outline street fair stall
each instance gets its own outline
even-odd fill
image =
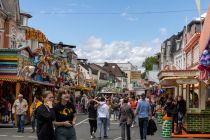
[[[174,90],[170,90],[170,94],[173,94],[173,98],[179,95],[183,96],[186,101],[187,105],[187,112],[184,127],[187,133],[206,133],[210,132],[208,127],[206,126],[209,126],[207,119],[210,120],[209,116],[204,114],[208,111],[203,111],[206,110],[206,98],[208,94],[206,85],[202,80],[201,82],[198,78],[200,74],[198,70],[168,70],[166,71],[161,71],[158,76],[159,76],[160,81],[161,89],[165,89],[166,92],[168,88],[169,89],[173,89]]]

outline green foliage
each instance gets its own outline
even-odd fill
[[[159,61],[158,54],[154,55],[156,56],[151,56],[146,58],[142,65],[142,67],[144,67],[146,72],[149,71],[151,71],[153,67],[153,64],[159,64]]]
[[[144,79],[145,79],[146,75],[146,72],[144,72],[141,74],[141,78]]]

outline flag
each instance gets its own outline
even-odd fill
[[[195,0],[196,2],[196,4],[199,16],[201,19],[201,4],[200,0]]]

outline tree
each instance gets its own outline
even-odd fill
[[[145,70],[142,74],[142,78],[144,79],[146,75],[146,72],[151,71],[153,69],[153,65],[156,64],[158,65],[159,63],[159,59],[160,53],[155,54],[157,55],[151,56],[146,58],[143,63],[142,66],[143,68],[144,66]]]
[[[142,67],[144,67],[146,72],[149,71],[151,71],[153,67],[154,64],[159,64],[159,61],[158,54],[154,55],[156,56],[151,56],[146,58],[142,65]]]

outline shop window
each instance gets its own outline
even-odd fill
[[[208,86],[208,91],[207,96],[206,100],[207,98],[206,103],[206,108],[209,109],[210,109],[210,86]]]
[[[190,89],[189,102],[189,108],[199,108],[199,98],[198,91],[199,90],[195,89],[196,90]]]

